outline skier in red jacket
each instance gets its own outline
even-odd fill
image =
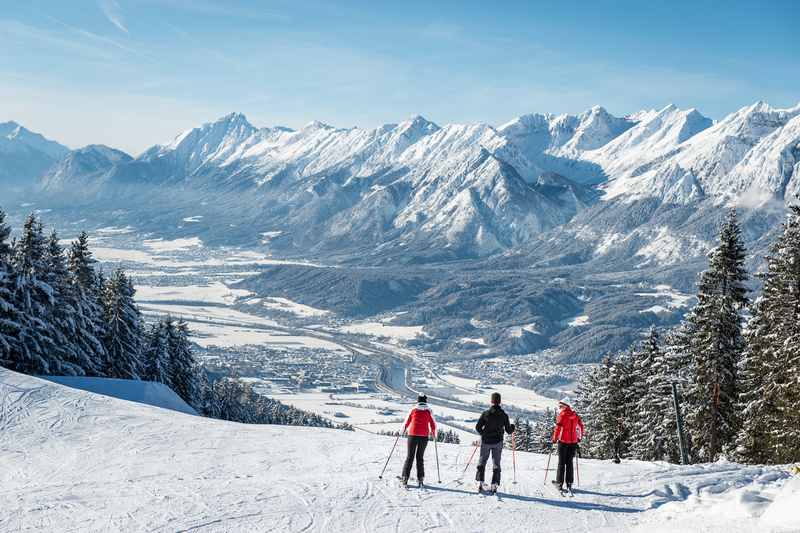
[[[407,455],[401,477],[403,485],[407,485],[413,463],[416,458],[418,486],[423,486],[424,472],[424,454],[428,441],[428,435],[436,435],[436,426],[430,409],[427,404],[427,396],[423,394],[418,396],[417,403],[410,413],[405,423],[405,428],[408,434],[407,445]]]
[[[552,440],[554,444],[558,443],[558,456],[559,460],[556,479],[552,481],[562,492],[564,483],[566,480],[567,490],[571,492],[573,480],[573,461],[578,445],[584,434],[584,424],[576,412],[571,408],[569,399],[565,398],[558,403],[559,408]]]

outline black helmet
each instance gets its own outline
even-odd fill
[[[419,394],[417,399],[417,403],[427,403],[427,396],[424,394]]]

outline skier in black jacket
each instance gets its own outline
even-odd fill
[[[491,483],[490,492],[494,493],[499,485],[501,473],[501,456],[503,447],[504,431],[510,434],[514,432],[515,428],[510,422],[508,416],[500,406],[501,398],[500,394],[495,392],[491,396],[491,407],[483,412],[476,425],[476,430],[481,436],[480,458],[477,467],[476,479],[479,483],[478,489],[480,493],[484,491],[485,467],[491,454],[494,468]]]

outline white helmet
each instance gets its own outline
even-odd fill
[[[571,401],[569,398],[565,397],[564,397],[557,403],[561,404],[571,407]]]

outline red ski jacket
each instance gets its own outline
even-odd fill
[[[557,416],[556,423],[552,439],[552,443],[559,442],[567,444],[574,444],[580,441],[584,434],[584,425],[581,419],[576,412],[566,405],[562,408]]]
[[[421,436],[426,437],[430,434],[435,434],[436,426],[430,408],[425,404],[417,404],[411,411],[405,423],[408,435],[413,436]]]

